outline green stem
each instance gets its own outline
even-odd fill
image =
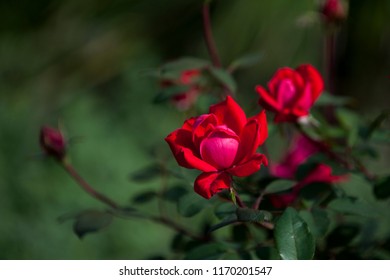
[[[120,209],[116,202],[113,201],[104,195],[100,193],[97,191],[84,180],[78,173],[75,169],[68,161],[65,160],[60,162],[62,166],[67,172],[83,189],[84,190],[93,197],[114,209]]]

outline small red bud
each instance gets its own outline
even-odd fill
[[[63,135],[60,130],[53,128],[45,126],[41,128],[40,137],[40,144],[42,148],[46,154],[54,157],[59,160],[61,160],[65,157],[66,153],[66,141]]]
[[[336,24],[336,25],[342,22],[347,17],[347,13],[346,8],[342,2],[341,0],[325,0],[325,1],[320,10],[321,14],[323,15],[325,20],[327,24]]]

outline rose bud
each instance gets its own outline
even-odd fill
[[[45,126],[41,128],[40,135],[40,144],[42,148],[46,154],[54,157],[59,160],[61,160],[65,157],[66,153],[66,145],[67,147],[66,141],[63,135],[60,130],[53,128]]]
[[[302,65],[295,69],[296,70],[287,67],[279,69],[274,75],[268,84],[269,92],[263,86],[257,86],[256,90],[260,97],[259,104],[266,109],[275,113],[275,122],[295,122],[300,118],[309,115],[309,112],[314,103],[320,95],[324,87],[324,83],[322,78],[318,71],[311,65]]]
[[[257,148],[262,145],[268,135],[266,116],[264,111],[248,119],[241,107],[228,95],[225,101],[211,106],[208,113],[197,117],[186,120],[181,128],[174,131],[165,138],[170,147],[175,158],[179,165],[183,167],[203,171],[196,179],[194,185],[195,192],[207,199],[211,198],[215,194],[225,189],[229,189],[232,181],[232,176],[244,177],[250,175],[259,170],[262,164],[267,165],[267,160],[265,156],[256,152]]]
[[[285,179],[294,180],[296,174],[300,165],[306,162],[309,157],[319,152],[318,148],[309,138],[302,136],[298,136],[293,142],[291,147],[281,162],[273,166],[270,171],[273,176]],[[317,182],[324,183],[330,183],[339,182],[345,180],[347,176],[338,176],[332,175],[332,168],[324,164],[318,164],[301,181],[294,185],[291,192],[284,194],[276,195],[270,195],[269,198],[273,206],[277,208],[285,208],[294,202],[297,198],[301,189],[309,184]]]
[[[326,23],[331,24],[338,24],[342,22],[346,17],[347,15],[346,10],[341,0],[326,0],[320,9],[320,12],[323,16]]]

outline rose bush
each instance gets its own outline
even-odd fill
[[[257,148],[265,141],[268,135],[266,116],[264,111],[248,119],[241,107],[234,101],[232,97],[228,96],[225,101],[211,106],[208,114],[203,115],[186,120],[182,127],[174,131],[165,138],[168,143],[177,162],[183,167],[197,169],[204,172],[197,177],[194,186],[195,191],[200,195],[208,199],[215,194],[222,190],[230,188],[232,176],[236,176],[241,177],[248,176],[259,170],[261,165],[267,165],[267,158],[262,154],[256,153]]]
[[[320,74],[313,66],[307,64],[299,66],[296,70],[286,67],[279,69],[274,75],[268,84],[269,92],[263,86],[257,86],[256,90],[260,97],[259,104],[266,109],[276,113],[274,122],[296,122],[301,117],[309,115],[310,109],[323,90],[324,86],[323,80]]]

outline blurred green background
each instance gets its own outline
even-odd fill
[[[104,231],[79,239],[72,233],[70,221],[59,225],[56,217],[78,210],[103,207],[84,193],[53,160],[41,160],[38,141],[39,129],[44,124],[55,126],[60,122],[69,137],[76,137],[80,140],[71,147],[72,162],[84,177],[99,190],[123,204],[129,203],[130,197],[141,190],[159,188],[158,179],[144,185],[128,181],[128,174],[152,162],[151,148],[168,157],[170,153],[163,137],[183,123],[184,115],[168,106],[154,106],[151,102],[158,89],[158,82],[146,73],[165,62],[184,56],[207,58],[202,31],[201,0],[113,0],[67,0],[61,1],[39,0],[0,1],[0,259],[143,259],[168,254],[173,231],[162,226],[139,220],[117,220]],[[315,1],[309,0],[294,1],[216,0],[210,8],[215,38],[224,66],[245,53],[261,52],[264,59],[256,66],[235,73],[239,86],[237,99],[249,109],[258,101],[253,86],[266,83],[277,68],[308,62],[322,69],[323,29],[317,18]],[[356,97],[355,108],[368,118],[389,106],[390,82],[390,0],[353,0],[350,4],[349,18],[342,28],[337,44],[337,75],[336,94]],[[182,220],[189,225],[191,220]]]

